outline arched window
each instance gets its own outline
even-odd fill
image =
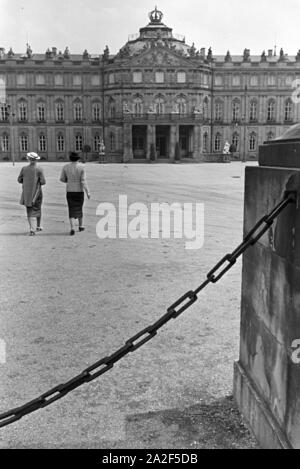
[[[256,100],[252,100],[250,103],[250,111],[249,120],[252,121],[252,122],[257,120],[257,104]]]
[[[207,152],[208,150],[208,134],[206,131],[203,136],[203,152]]]
[[[100,140],[100,136],[99,134],[95,134],[94,136],[93,143],[93,150],[96,152],[100,151],[99,150],[100,142],[101,138]]]
[[[274,139],[275,138],[275,134],[271,131],[269,131],[267,135],[267,141],[270,141]]]
[[[165,107],[165,103],[163,97],[160,96],[155,99],[155,110],[157,114],[164,114]]]
[[[257,140],[256,135],[253,131],[250,135],[249,140],[249,150],[252,151],[256,150],[256,144]]]
[[[291,121],[292,119],[292,102],[289,98],[287,101],[286,99],[284,110],[284,120],[287,121]]]
[[[101,119],[101,104],[98,102],[94,102],[92,105],[92,118],[94,122],[99,122]]]
[[[234,100],[232,104],[232,120],[233,122],[237,122],[239,120],[240,116],[240,104],[239,100]]]
[[[1,151],[4,152],[8,152],[9,150],[9,137],[5,132],[1,137]]]
[[[75,151],[78,152],[82,151],[83,145],[83,140],[82,135],[78,133],[77,135],[76,133],[75,140]]]
[[[55,107],[56,115],[56,121],[60,122],[64,121],[64,106],[63,102],[57,102]]]
[[[57,151],[59,152],[63,152],[65,149],[65,140],[63,134],[59,133],[57,136]]]
[[[37,107],[37,120],[40,122],[45,122],[46,118],[45,105],[44,103],[40,102]]]
[[[223,117],[223,102],[221,101],[217,101],[215,104],[215,120],[218,121],[222,121]]]
[[[275,119],[275,101],[272,99],[268,101],[267,108],[267,121],[274,121]]]
[[[22,133],[20,137],[20,150],[26,152],[28,151],[28,136],[24,133]]]
[[[115,134],[112,132],[111,131],[109,138],[110,147],[110,151],[115,151]]]
[[[38,140],[39,147],[39,151],[42,152],[46,151],[46,146],[47,148],[46,142],[46,138],[45,134],[41,133],[39,136],[39,142]]]
[[[19,104],[18,108],[19,114],[19,120],[23,122],[27,121],[27,103],[25,101],[21,101]]]
[[[78,101],[74,103],[74,120],[77,121],[82,121],[82,103]]]
[[[136,115],[141,115],[143,112],[143,101],[141,97],[135,97],[133,101],[133,114]]]
[[[184,96],[179,96],[176,102],[179,115],[180,114],[186,114],[187,110],[187,104],[186,100]]]
[[[221,134],[219,133],[218,132],[215,136],[214,147],[215,151],[220,151],[221,149]]]
[[[238,151],[239,145],[239,135],[236,131],[233,135],[232,140],[232,144],[235,148],[235,151]]]

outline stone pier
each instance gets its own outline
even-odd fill
[[[247,167],[245,179],[244,234],[245,236],[261,217],[270,212],[273,208],[284,196],[285,191],[297,191],[296,203],[288,205],[275,221],[273,225],[263,236],[258,243],[246,251],[243,258],[240,354],[239,361],[235,364],[234,379],[234,394],[236,402],[262,448],[300,448],[300,206],[300,125],[296,125],[283,135],[282,139],[265,144],[260,148],[259,159],[259,167]]]

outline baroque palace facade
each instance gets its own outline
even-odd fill
[[[82,55],[72,55],[67,47],[63,53],[54,48],[42,54],[34,54],[28,45],[24,55],[0,49],[0,78],[1,92],[0,115],[0,160],[23,160],[27,151],[36,151],[46,160],[66,160],[69,152],[86,150],[89,160],[98,159],[100,141],[104,140],[107,159],[114,162],[143,161],[154,155],[157,160],[173,161],[176,152],[183,158],[199,161],[213,159],[214,154],[221,153],[226,141],[234,144],[237,158],[246,159],[257,158],[259,144],[281,135],[286,128],[300,120],[300,109],[292,100],[294,79],[300,78],[300,51],[294,56],[289,56],[281,50],[279,56],[272,50],[253,57],[246,48],[241,56],[213,55],[212,50],[186,45],[184,37],[173,34],[172,29],[162,23],[162,13],[156,9],[149,14],[150,21],[136,36],[132,36],[116,55],[110,55],[107,45],[102,55],[91,55],[85,50]]]

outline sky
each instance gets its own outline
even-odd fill
[[[8,50],[11,46],[16,53],[25,53],[27,41],[35,53],[44,53],[49,46],[63,51],[67,45],[72,53],[82,53],[86,48],[90,54],[101,54],[107,44],[111,54],[116,53],[127,42],[129,34],[139,33],[139,28],[147,25],[149,21],[148,14],[156,5],[164,13],[163,22],[173,29],[173,33],[184,35],[188,45],[194,43],[197,49],[211,47],[216,55],[225,55],[228,49],[233,54],[242,54],[244,49],[248,48],[252,54],[260,54],[264,50],[273,49],[276,43],[278,53],[282,46],[284,52],[295,56],[300,46],[300,0],[180,0],[18,0],[0,0],[0,46]]]

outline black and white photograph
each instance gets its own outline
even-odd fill
[[[201,464],[202,450],[300,449],[300,64],[299,1],[179,0],[126,0],[0,0],[0,450],[31,450],[19,456],[33,462],[41,450],[48,450],[43,462],[58,450],[68,450],[70,464],[89,458],[90,464],[135,467],[145,464]]]

